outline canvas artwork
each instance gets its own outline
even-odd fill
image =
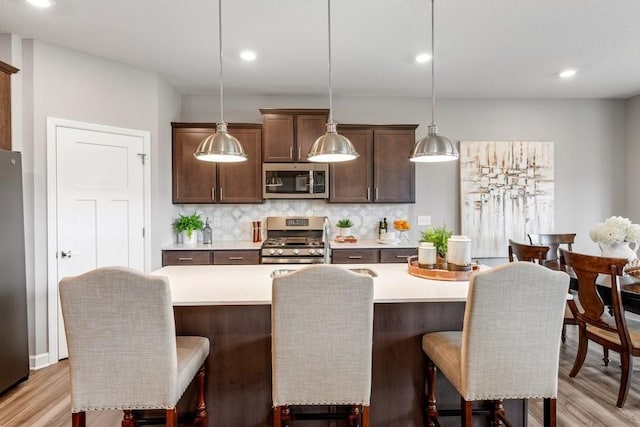
[[[471,255],[475,258],[504,257],[508,256],[508,239],[528,243],[527,233],[550,232],[554,227],[554,154],[552,142],[526,141],[460,141],[461,223],[462,233],[470,238],[472,242]]]

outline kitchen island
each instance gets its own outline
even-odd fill
[[[169,266],[153,272],[170,278],[178,334],[207,336],[211,340],[212,350],[208,363],[207,397],[211,425],[238,426],[271,426],[271,355],[270,328],[271,274],[274,270],[303,268],[297,265],[262,265],[243,266]],[[441,330],[461,330],[468,283],[429,280],[408,275],[406,264],[355,264],[341,266],[347,268],[369,269],[377,275],[374,279],[374,316],[371,415],[371,426],[423,426],[424,368],[421,338],[424,333]],[[458,408],[460,403],[459,397],[447,380],[439,377],[437,396],[440,408]],[[515,425],[525,425],[527,413],[525,400],[505,402]],[[443,425],[459,426],[459,419],[447,417],[441,419]],[[328,422],[304,422],[305,426],[341,425]],[[192,401],[188,398],[180,404],[190,407]],[[299,376],[304,382],[304,372]]]

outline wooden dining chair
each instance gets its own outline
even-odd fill
[[[440,370],[461,395],[461,421],[458,425],[471,427],[473,414],[472,401],[493,401],[493,408],[490,415],[491,425],[498,426],[508,418],[502,403],[503,399],[544,398],[544,426],[556,426],[556,411],[560,342],[559,337],[569,281],[569,275],[529,262],[512,262],[472,275],[470,279],[462,331],[444,331],[425,334],[422,340],[422,348],[426,357],[427,404],[425,425],[432,426],[440,425],[435,393],[436,368]],[[454,411],[446,411],[449,416]]]
[[[550,250],[550,246],[540,245],[529,245],[516,242],[510,239],[508,249],[509,262],[520,261],[526,261],[535,263],[546,266],[547,254]],[[566,325],[577,325],[572,313],[568,305],[566,305],[565,310],[561,335],[562,342],[566,342]]]
[[[531,245],[544,245],[549,247],[550,249],[547,254],[546,261],[547,266],[557,269],[559,268],[559,262],[558,264],[559,254],[558,250],[561,246],[571,251],[573,250],[572,246],[575,240],[576,233],[532,233],[527,235]]]
[[[632,331],[628,327],[622,302],[619,279],[628,260],[621,258],[609,258],[575,253],[560,248],[560,265],[562,269],[576,276],[578,283],[578,296],[581,306],[577,306],[571,300],[569,304],[579,327],[579,341],[578,350],[574,364],[570,372],[570,377],[575,377],[580,370],[585,360],[589,341],[597,342],[607,350],[617,351],[620,355],[622,371],[616,406],[622,408],[628,394],[633,368],[633,357],[640,356],[640,331]],[[610,308],[613,312],[613,318],[609,315],[598,289],[597,282],[599,275],[607,276],[610,284],[609,290],[611,303]]]

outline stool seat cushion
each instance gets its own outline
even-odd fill
[[[435,364],[457,390],[462,390],[461,377],[461,365],[461,353],[462,331],[443,331],[429,333],[424,335],[422,341],[422,348],[425,353]]]
[[[196,336],[176,336],[177,356],[177,378],[175,402],[178,401],[201,367],[209,354],[210,350],[210,343],[208,338]]]

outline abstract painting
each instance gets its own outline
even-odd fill
[[[508,239],[528,243],[527,234],[550,232],[554,227],[554,159],[553,142],[523,141],[460,141],[461,224],[462,234],[468,236],[472,242],[472,258],[508,257]]]

